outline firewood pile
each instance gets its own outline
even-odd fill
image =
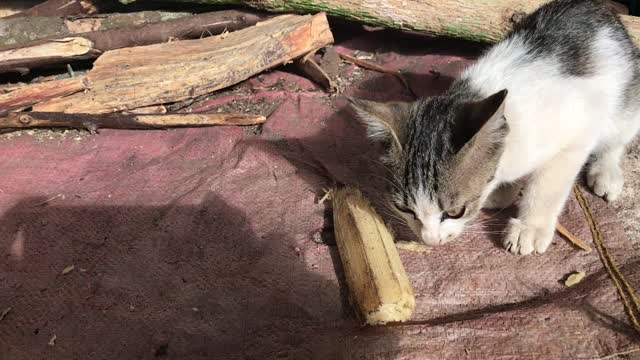
[[[456,1],[412,2],[411,9],[391,6],[384,14],[372,11],[385,1],[352,2],[341,0],[303,2],[198,0],[205,5],[166,2],[122,0],[23,0],[25,4],[36,5],[8,15],[0,4],[0,20],[0,129],[43,127],[83,128],[93,132],[100,128],[150,129],[180,126],[253,125],[267,121],[261,114],[187,113],[179,105],[230,87],[266,70],[293,62],[297,70],[331,92],[337,91],[336,82],[323,67],[314,61],[314,54],[334,42],[325,14],[362,23],[420,31],[429,34],[491,42],[504,35],[518,15],[536,7],[544,0],[528,2],[501,0],[486,9],[470,12]],[[636,18],[624,15],[626,8],[612,1],[611,5],[623,16],[623,21],[635,40],[640,30]],[[235,4],[232,9],[212,11],[225,4]],[[438,22],[433,24],[434,12],[438,14]],[[466,31],[453,31],[457,27]]]
[[[195,113],[181,110],[176,104],[190,102],[236,84],[264,71],[284,64],[295,63],[296,67],[330,91],[335,90],[335,84],[311,56],[334,41],[325,13],[305,15],[283,14],[279,15],[240,10],[227,10],[193,13],[184,11],[148,10],[132,11],[131,6],[100,0],[48,0],[31,8],[0,19],[0,129],[16,129],[42,127],[83,128],[95,133],[99,128],[152,129],[182,126],[253,125],[267,121],[261,114],[219,113]],[[186,4],[182,9],[198,8]]]

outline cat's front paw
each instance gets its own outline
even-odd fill
[[[507,228],[506,235],[503,242],[504,247],[509,251],[515,254],[524,255],[532,254],[535,250],[536,253],[544,253],[551,243],[553,236],[553,230],[546,227],[538,226],[530,226],[518,219],[511,219]]]
[[[622,192],[624,180],[622,171],[617,164],[607,164],[603,162],[594,162],[589,168],[587,175],[587,183],[594,193],[608,201],[615,201]]]

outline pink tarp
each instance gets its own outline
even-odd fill
[[[348,305],[339,256],[333,243],[330,207],[317,201],[334,180],[362,185],[373,198],[379,197],[375,149],[364,139],[362,128],[343,109],[342,99],[330,97],[305,78],[285,71],[273,71],[245,82],[232,91],[191,105],[197,110],[244,106],[271,113],[263,129],[224,127],[152,131],[105,131],[93,136],[68,135],[42,139],[31,135],[0,137],[0,311],[11,308],[0,322],[0,358],[5,359],[430,359],[588,359],[637,348],[639,339],[629,324],[619,298],[595,251],[585,254],[558,237],[547,254],[518,258],[502,250],[495,235],[469,236],[427,253],[400,252],[415,291],[417,304],[412,321],[400,326],[360,328]],[[404,38],[392,34],[355,32],[351,38],[339,40],[338,51],[376,54],[372,61],[405,72],[414,91],[421,95],[437,95],[476,52],[465,45]],[[411,99],[396,78],[343,64],[340,74],[346,93],[377,100]],[[613,212],[602,200],[590,198],[610,249],[628,279],[638,288],[640,263]],[[571,199],[561,220],[578,237],[591,240],[579,206]],[[561,280],[576,269],[587,272],[587,278],[576,287],[566,288]],[[54,346],[47,345],[55,334]]]

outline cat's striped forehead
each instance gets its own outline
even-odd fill
[[[460,135],[460,121],[467,118],[463,104],[468,101],[467,93],[454,91],[445,96],[432,98],[420,102],[415,106],[412,118],[407,120],[405,144],[401,155],[395,160],[399,163],[398,170],[402,173],[399,178],[403,180],[400,193],[394,196],[399,203],[409,206],[422,202],[428,202],[444,209],[479,198],[493,178],[499,157],[499,142],[493,143],[493,139],[484,139],[488,145],[476,147],[463,147],[460,140],[468,138]],[[506,129],[496,129],[501,135]]]

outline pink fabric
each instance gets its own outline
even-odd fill
[[[400,253],[415,290],[417,306],[410,324],[361,329],[349,309],[339,256],[332,242],[331,209],[316,201],[334,181],[359,184],[376,200],[380,192],[374,148],[364,138],[362,128],[342,109],[343,99],[330,97],[302,76],[275,70],[243,83],[236,90],[192,105],[195,110],[212,109],[231,100],[249,99],[277,105],[258,136],[246,128],[224,127],[151,131],[102,131],[96,136],[39,141],[30,136],[0,139],[0,309],[13,308],[0,322],[0,353],[3,359],[113,359],[154,358],[191,359],[443,359],[471,358],[558,359],[599,357],[637,347],[638,338],[624,314],[622,304],[595,251],[584,254],[558,236],[547,254],[517,258],[501,249],[498,239],[481,234],[464,238],[428,253]],[[443,90],[474,53],[461,45],[420,39],[404,43],[393,34],[358,34],[337,44],[338,51],[375,50],[377,44],[398,44],[388,49],[379,49],[375,61],[391,69],[404,69],[415,93],[432,96]],[[631,282],[638,288],[640,265],[615,215],[601,200],[590,197],[610,250]],[[396,78],[346,65],[339,68],[342,79],[356,79],[345,93],[378,100],[410,99]],[[591,243],[589,230],[575,201],[570,200],[561,221],[573,233]],[[574,288],[566,288],[560,280],[575,270],[586,271],[587,278]],[[61,271],[72,264],[75,269],[64,276]],[[57,339],[54,347],[46,345],[55,333]]]

